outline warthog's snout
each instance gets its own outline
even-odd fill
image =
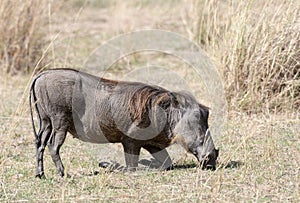
[[[212,170],[216,170],[216,162],[214,161],[213,163],[209,163],[206,161],[205,161],[200,165],[202,165],[202,169]]]
[[[216,170],[216,162],[219,152],[219,150],[218,149],[214,149],[211,153],[205,156],[201,156],[201,158],[199,160],[200,164],[202,168],[203,169],[212,170]]]

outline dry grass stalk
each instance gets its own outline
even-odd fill
[[[210,1],[201,0],[203,1],[195,1],[195,6],[190,18],[193,22],[193,28],[194,38],[209,52],[215,57],[225,81],[228,101],[232,108],[249,112],[256,112],[299,111],[300,105],[300,11],[296,1],[279,1],[271,0],[263,1],[253,0],[237,2],[233,1],[229,2],[221,2],[216,0]]]
[[[42,54],[43,50],[42,49],[44,44],[43,35],[41,28],[44,24],[45,14],[46,8],[45,10],[46,1],[38,1],[30,0],[22,1],[22,3],[8,0],[2,0],[0,4],[0,52],[1,70],[2,74],[12,73],[13,74],[20,72],[26,73],[33,69]]]

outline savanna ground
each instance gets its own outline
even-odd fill
[[[299,53],[300,27],[299,2],[271,1],[248,1],[244,4],[233,1],[170,1],[89,1],[73,0],[62,3],[47,2],[44,6],[29,1],[29,7],[41,11],[36,13],[38,19],[30,18],[28,22],[18,21],[18,29],[14,30],[6,20],[12,12],[1,12],[1,38],[0,115],[0,201],[7,202],[25,201],[32,202],[88,202],[92,201],[143,202],[201,202],[300,202],[300,134],[299,95],[300,87]],[[160,171],[150,170],[127,173],[121,172],[112,172],[98,167],[99,158],[105,158],[110,154],[123,157],[119,146],[113,146],[102,154],[96,154],[101,146],[90,145],[68,137],[60,152],[69,177],[59,178],[48,151],[45,152],[45,167],[46,179],[41,180],[34,177],[35,167],[35,156],[34,137],[31,126],[27,101],[28,87],[33,71],[56,67],[69,67],[80,68],[93,49],[115,36],[132,31],[152,28],[171,30],[197,42],[212,58],[222,77],[228,103],[228,119],[223,133],[215,137],[216,144],[220,149],[217,171],[204,171],[196,167],[196,160],[185,153],[175,155],[175,169],[170,171]],[[140,66],[145,66],[149,60],[154,64],[170,68],[188,82],[199,101],[209,105],[209,98],[204,98],[205,92],[193,72],[185,71],[187,66],[178,60],[159,54],[148,53],[133,55],[121,60],[110,70],[105,73],[105,77],[121,79],[130,71]],[[10,33],[19,33],[7,41],[4,34],[10,29]],[[22,41],[28,41],[28,47],[34,46],[22,52]],[[0,10],[15,7],[5,7],[5,0],[0,4]],[[27,11],[25,2],[19,13]],[[24,27],[29,29],[22,34]],[[20,68],[25,63],[27,67]]]

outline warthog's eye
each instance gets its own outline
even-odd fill
[[[195,118],[198,120],[200,119],[200,111],[196,110],[198,111],[194,111]]]

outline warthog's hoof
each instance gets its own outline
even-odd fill
[[[216,170],[216,166],[208,165],[204,166],[201,168],[204,170],[212,170],[212,171]]]
[[[46,179],[44,172],[38,172],[40,173],[36,173],[35,177],[41,179]]]
[[[138,167],[130,167],[126,166],[124,171],[129,172],[133,172],[137,171]]]
[[[164,169],[167,171],[175,169],[174,168],[174,166],[172,165]]]

